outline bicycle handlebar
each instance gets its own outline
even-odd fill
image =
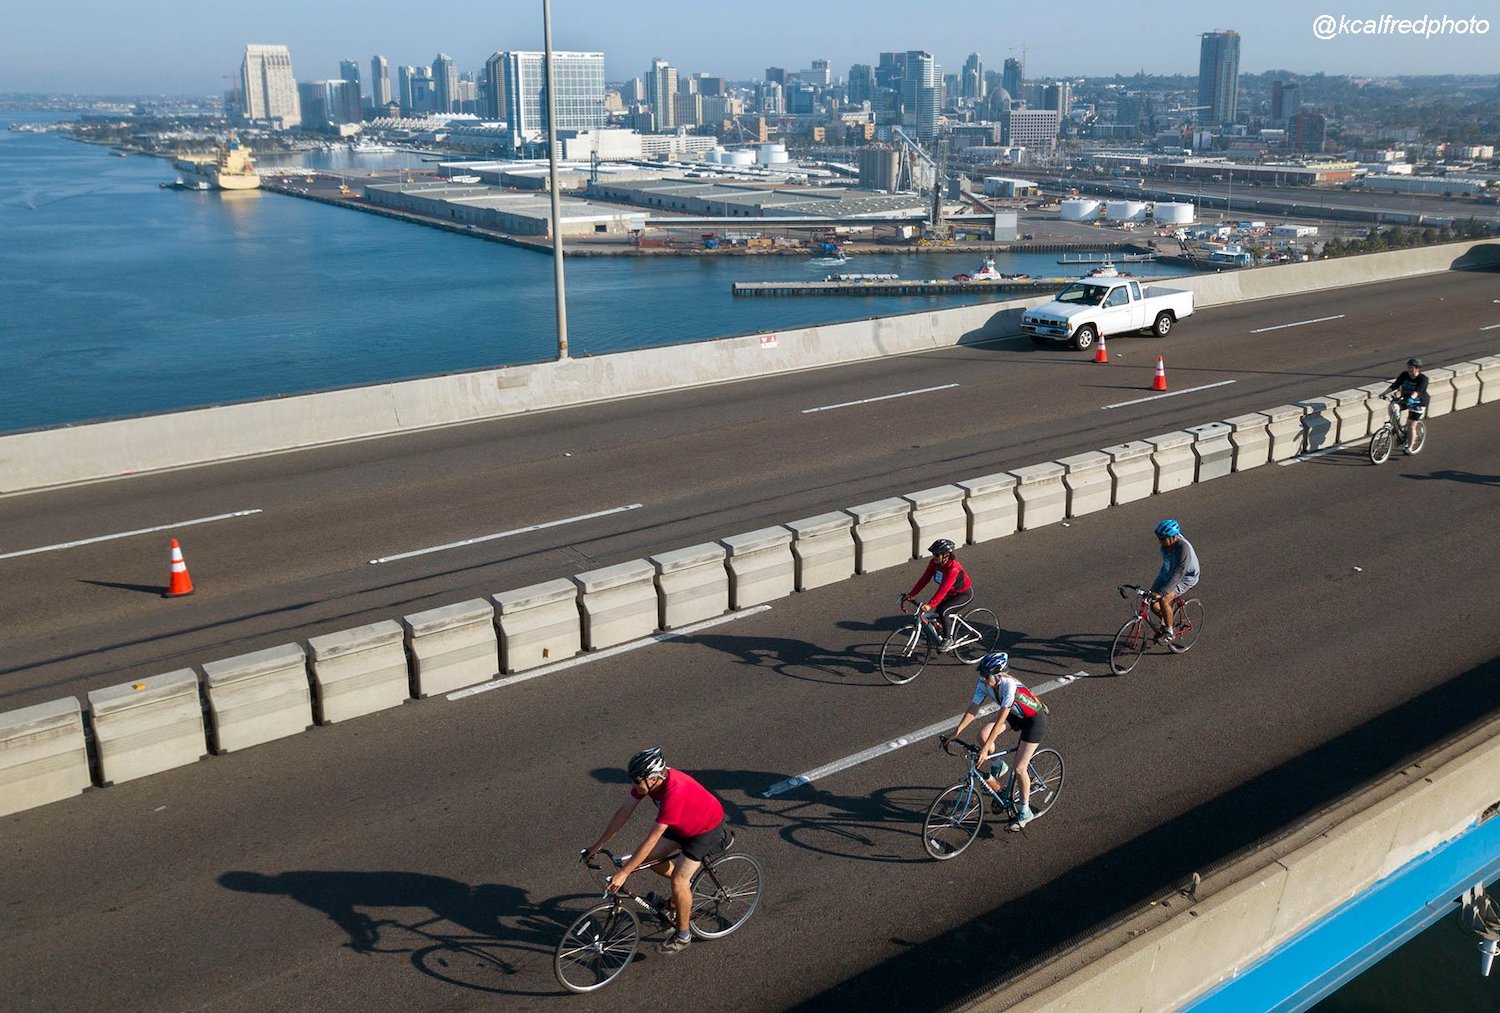
[[[1138,585],[1128,584],[1122,584],[1117,586],[1118,592],[1122,598],[1129,598],[1133,594],[1137,596],[1142,596],[1148,593],[1143,588]]]

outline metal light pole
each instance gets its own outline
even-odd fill
[[[550,17],[550,0],[543,0],[546,104],[549,163],[551,223],[553,254],[556,324],[559,361],[569,359],[565,296],[563,250],[560,223],[560,207],[557,154],[557,134],[555,124],[555,108],[554,77]]]

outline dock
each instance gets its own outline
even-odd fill
[[[737,282],[732,285],[733,296],[787,297],[792,296],[833,296],[837,295],[874,296],[944,295],[994,293],[1022,295],[1049,294],[1060,290],[1077,278],[1035,278],[1030,280],[996,281],[921,280],[854,280],[763,282]]]

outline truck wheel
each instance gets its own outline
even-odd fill
[[[1174,323],[1174,319],[1171,313],[1167,311],[1162,311],[1156,317],[1152,327],[1152,333],[1157,337],[1164,337],[1168,335],[1172,328]]]
[[[1072,347],[1079,351],[1087,350],[1092,347],[1097,337],[1097,330],[1093,324],[1084,324],[1077,329],[1072,340]]]

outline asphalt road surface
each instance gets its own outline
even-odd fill
[[[698,633],[459,700],[431,699],[0,819],[5,931],[0,971],[10,1008],[156,1010],[598,1008],[671,1001],[708,1009],[938,1008],[1101,920],[1162,895],[1185,878],[1329,801],[1445,735],[1500,709],[1500,642],[1489,604],[1500,591],[1494,523],[1500,487],[1500,413],[1490,404],[1433,421],[1426,451],[1375,468],[1356,450],[1253,471],[963,550],[983,603],[999,611],[1016,673],[1033,686],[1087,673],[1050,691],[1051,744],[1068,757],[1067,783],[1055,810],[1020,835],[990,825],[970,851],[949,863],[927,861],[917,834],[927,803],[961,771],[926,738],[769,799],[763,793],[778,782],[958,715],[974,685],[970,670],[946,661],[902,688],[884,683],[873,661],[917,563],[796,596]],[[667,958],[648,947],[619,981],[595,997],[565,998],[551,978],[551,951],[566,921],[591,902],[572,857],[596,835],[625,792],[618,766],[642,745],[656,744],[725,798],[742,846],[768,873],[764,905],[740,933]],[[913,357],[880,384],[822,372],[816,404],[945,374],[964,383],[966,410],[944,416],[931,401],[904,410],[938,437],[909,454],[904,420],[886,417],[897,489],[973,474],[1101,444],[1098,405],[1127,397],[1069,355],[1003,346]],[[1376,339],[1351,324],[1342,339],[1262,337],[1267,370],[1256,377],[1225,312],[1163,343],[1120,341],[1127,371],[1164,345],[1182,373],[1260,383],[1259,406],[1377,376],[1418,342],[1410,331]],[[1157,562],[1151,527],[1163,515],[1179,516],[1203,559],[1207,632],[1189,655],[1149,654],[1129,677],[1106,676],[1108,640],[1128,614],[1113,585],[1148,578]],[[1434,333],[1418,346],[1441,360],[1475,355],[1481,278],[1424,282]],[[764,504],[704,491],[699,510],[667,510],[659,531],[673,537],[747,517]],[[724,430],[778,431],[798,394],[770,383],[758,398],[726,405]],[[689,454],[692,411],[668,405],[632,421]],[[1061,433],[1022,458],[1004,424],[1041,414]],[[1157,414],[1184,396],[1144,407],[1129,422],[1153,434],[1187,419]],[[774,473],[773,457],[748,438],[728,467]],[[808,450],[833,471],[839,434],[826,434]],[[301,478],[311,490],[341,485],[331,466]],[[1215,399],[1199,417],[1216,419],[1251,406]],[[648,828],[641,812],[618,840],[628,849]],[[965,449],[991,428],[1004,447]],[[1192,364],[1218,356],[1241,362],[1236,370]],[[600,537],[606,546],[640,535],[624,530]],[[612,428],[602,419],[588,431],[603,444]],[[1050,395],[1040,383],[1078,377]],[[1332,311],[1367,312],[1354,298]]]
[[[1166,339],[1124,338],[1111,341],[1108,367],[1060,346],[1034,347],[1023,338],[386,439],[0,499],[0,709],[6,710],[477,597],[870,501],[1234,416],[1391,377],[1413,352],[1440,364],[1492,353],[1500,342],[1500,314],[1494,274],[1455,274],[1207,310],[1184,322]],[[180,538],[197,593],[165,602],[169,537]],[[1165,360],[1173,397],[1106,409],[1148,395],[1156,354]],[[381,563],[369,561],[548,523],[556,526]],[[166,530],[6,558],[5,554],[163,526]],[[259,513],[194,526],[177,523],[249,510]],[[603,511],[616,511],[587,521],[555,523]]]
[[[1373,468],[1357,450],[1257,470],[963,550],[983,602],[999,610],[1017,675],[1037,687],[1086,671],[1046,694],[1053,716],[1048,743],[1068,756],[1067,782],[1055,809],[1021,835],[990,826],[957,861],[927,861],[917,831],[928,802],[961,771],[928,737],[768,799],[770,785],[958,715],[973,688],[972,670],[947,659],[904,687],[884,683],[873,661],[914,564],[798,595],[704,631],[459,700],[429,699],[0,820],[5,869],[5,943],[0,958],[8,1008],[265,1011],[271,1008],[611,1008],[683,1000],[698,1008],[936,1008],[1121,909],[1133,907],[1500,706],[1500,641],[1491,611],[1500,594],[1494,521],[1500,486],[1500,414],[1490,405],[1434,421],[1425,453]],[[766,900],[741,932],[667,958],[651,949],[599,996],[562,999],[549,960],[563,923],[589,903],[588,885],[572,864],[624,795],[619,764],[652,742],[726,799],[742,847],[764,863]],[[1128,614],[1114,584],[1148,578],[1158,561],[1150,528],[1166,512],[1181,519],[1203,558],[1206,633],[1190,654],[1150,653],[1128,678],[1106,675],[1109,639]],[[646,816],[637,811],[620,848],[646,834]]]

